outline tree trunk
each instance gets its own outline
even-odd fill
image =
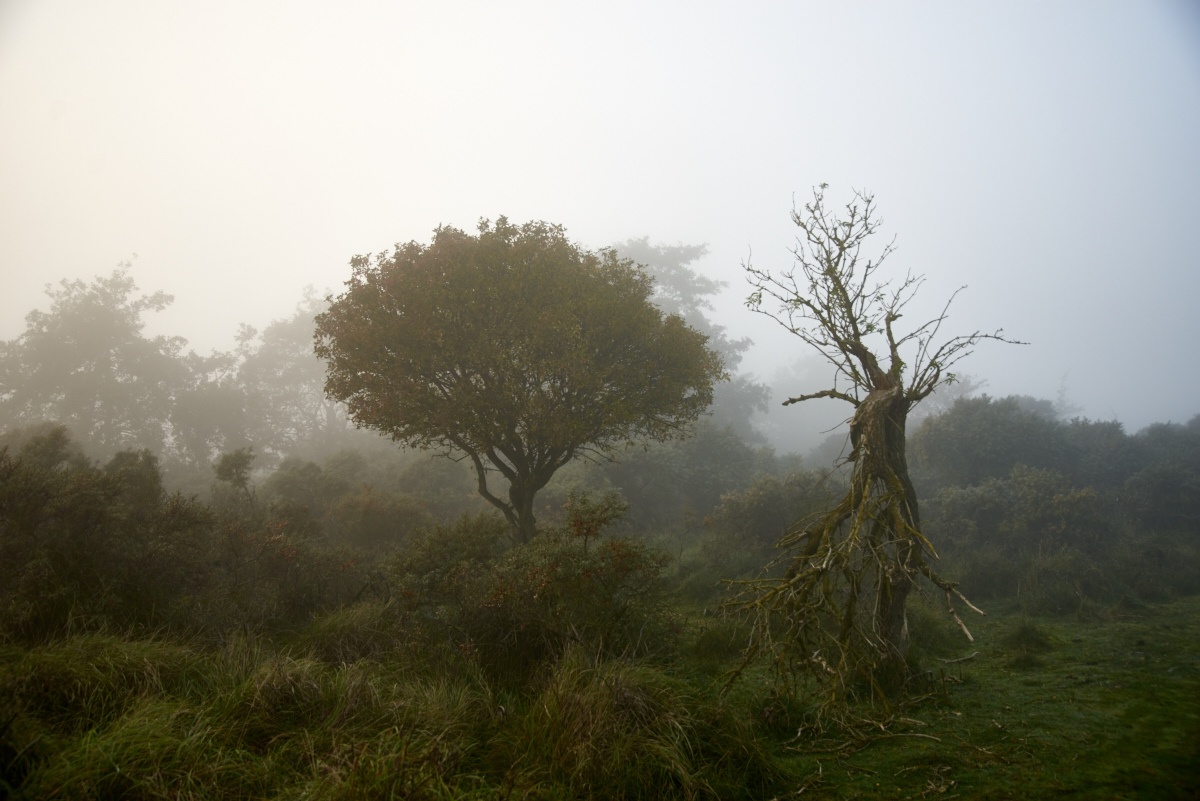
[[[522,544],[528,544],[536,534],[536,523],[533,504],[536,492],[514,482],[508,492],[514,519],[513,523],[514,533],[518,541]]]
[[[908,635],[905,607],[914,584],[913,569],[914,549],[919,547],[910,535],[920,530],[918,501],[910,478],[905,451],[905,428],[909,403],[901,387],[897,385],[873,390],[857,409],[851,424],[854,467],[852,482],[862,504],[874,505],[870,547],[878,558],[872,628],[879,642],[880,652],[873,679],[884,692],[890,694],[900,689],[907,678]]]
[[[501,511],[512,528],[514,539],[521,544],[528,544],[536,534],[536,521],[534,513],[534,497],[548,482],[555,470],[548,469],[530,476],[509,470],[505,472],[510,482],[507,502],[490,492],[487,485],[487,471],[482,460],[478,454],[468,452],[475,467],[478,491],[481,497]]]

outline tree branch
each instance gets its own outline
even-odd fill
[[[857,407],[861,401],[845,393],[835,390],[830,389],[789,399],[783,402],[782,406],[787,406],[793,404],[813,399],[822,398],[834,398],[846,401]]]

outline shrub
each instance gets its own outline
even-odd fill
[[[398,496],[382,492],[368,485],[362,485],[355,491],[342,494],[329,508],[326,517],[331,542],[348,546],[371,553],[381,553],[386,549],[400,546],[415,532],[429,525],[430,518],[422,502],[410,496]]]
[[[791,526],[826,507],[830,499],[830,481],[837,480],[820,471],[793,471],[785,476],[764,475],[759,477],[746,490],[724,494],[720,503],[704,521],[706,531],[696,551],[681,565],[682,593],[695,602],[706,603],[713,601],[722,580],[740,578],[756,573],[775,556],[774,544]]]
[[[15,458],[0,450],[0,559],[6,567],[0,574],[0,635],[32,641],[63,632],[70,621],[90,620],[93,626],[105,621],[121,626],[185,625],[190,597],[204,584],[211,516],[197,501],[163,492],[157,459],[146,451],[117,453],[102,469],[71,460],[61,427],[29,440]]]
[[[355,559],[343,551],[333,550],[314,542],[304,521],[270,515],[264,518],[248,515],[227,517],[222,521],[217,541],[214,545],[209,587],[195,599],[194,626],[218,633],[233,628],[261,630],[293,629],[306,623],[315,615],[351,600],[366,581]]]
[[[538,661],[562,653],[568,644],[579,643],[606,654],[644,655],[669,643],[669,627],[664,602],[662,573],[668,558],[635,538],[582,536],[569,529],[555,529],[541,533],[526,547],[511,551],[488,572],[487,595],[462,624],[482,662],[494,671],[522,677]]]
[[[466,517],[453,526],[437,526],[414,538],[385,564],[392,590],[411,634],[431,647],[447,644],[485,667],[492,674],[520,684],[543,659],[559,655],[569,643],[583,643],[603,653],[643,654],[664,643],[671,626],[665,611],[663,573],[668,558],[637,538],[605,536],[601,531],[624,513],[624,506],[614,494],[596,501],[586,496],[571,496],[564,526],[547,528],[526,545],[507,548],[508,524],[493,515]]]

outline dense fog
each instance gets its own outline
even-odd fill
[[[919,5],[601,6],[586,11],[530,2],[514,6],[357,4],[335,13],[318,5],[209,4],[201,8],[129,2],[101,6],[16,0],[0,9],[0,267],[0,339],[20,334],[23,314],[46,303],[42,288],[62,278],[89,280],[138,253],[131,274],[144,290],[174,294],[175,304],[148,320],[151,332],[183,336],[198,353],[232,348],[240,323],[262,328],[288,316],[310,284],[319,295],[340,289],[350,257],[428,235],[440,223],[471,229],[479,218],[538,219],[565,225],[573,239],[592,249],[643,237],[669,245],[708,245],[697,271],[728,286],[715,300],[714,318],[735,339],[753,340],[740,367],[784,397],[811,389],[805,354],[775,325],[746,313],[742,262],[786,266],[795,233],[787,214],[817,183],[828,182],[841,199],[854,187],[876,193],[885,224],[882,238],[897,237],[896,269],[929,277],[919,314],[933,312],[962,284],[950,323],[956,331],[1005,329],[1029,347],[981,349],[967,370],[987,378],[990,393],[1067,398],[1091,419],[1118,419],[1131,430],[1192,415],[1197,387],[1188,326],[1197,273],[1187,234],[1200,207],[1200,21],[1188,3]],[[779,429],[827,429],[832,417]]]
[[[1024,797],[1193,797],[1200,730],[1200,400],[1192,307],[1200,289],[1193,236],[1200,198],[1200,12],[1187,2],[638,4],[316,3],[9,0],[0,18],[0,798],[565,798]]]

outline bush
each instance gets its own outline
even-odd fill
[[[368,553],[380,554],[391,548],[399,547],[415,532],[428,526],[430,518],[421,501],[409,496],[398,496],[382,492],[368,485],[362,485],[358,490],[342,494],[329,508],[326,517],[330,540],[338,545],[349,546]]]
[[[957,578],[964,593],[976,600],[1016,596],[1029,614],[1081,613],[1096,602],[1111,602],[1124,595],[1145,600],[1164,600],[1173,595],[1200,591],[1200,556],[1185,534],[1134,535],[1113,496],[1073,487],[1060,473],[1017,465],[1004,480],[991,479],[976,487],[943,489],[924,505],[926,532],[947,560],[947,574]]]
[[[757,573],[776,556],[774,544],[790,527],[826,507],[831,498],[830,476],[820,471],[793,471],[785,476],[762,475],[743,491],[726,493],[720,503],[704,521],[706,531],[697,549],[681,567],[682,593],[698,603],[712,602],[721,580],[738,578]]]
[[[526,547],[511,551],[491,568],[486,586],[487,596],[463,623],[473,649],[478,649],[481,662],[495,672],[521,677],[538,661],[561,654],[568,645],[576,642],[603,654],[644,655],[670,645],[670,628],[664,602],[662,573],[668,558],[635,538],[582,536],[568,530],[556,529],[541,533]]]
[[[507,548],[508,524],[492,515],[466,517],[453,526],[438,526],[414,538],[385,565],[394,595],[411,633],[431,646],[449,645],[493,674],[518,683],[526,681],[541,661],[559,655],[570,643],[581,643],[602,653],[643,654],[669,641],[670,622],[665,612],[663,574],[668,558],[637,538],[604,536],[601,531],[624,513],[624,505],[613,494],[596,502],[585,496],[573,496],[568,504],[566,525],[545,529],[525,546]]]
[[[193,499],[164,493],[157,459],[146,451],[117,453],[102,469],[73,459],[62,427],[28,440],[15,458],[0,449],[0,563],[0,636],[35,641],[66,631],[68,624],[138,626],[186,625],[189,600],[204,584],[212,515]]]
[[[204,630],[220,632],[233,628],[260,630],[292,630],[307,623],[313,616],[350,601],[366,581],[355,559],[345,552],[328,548],[313,540],[303,515],[298,519],[272,515],[262,518],[252,515],[226,517],[222,520],[217,541],[213,546],[209,585],[202,594],[194,598],[193,626]]]

